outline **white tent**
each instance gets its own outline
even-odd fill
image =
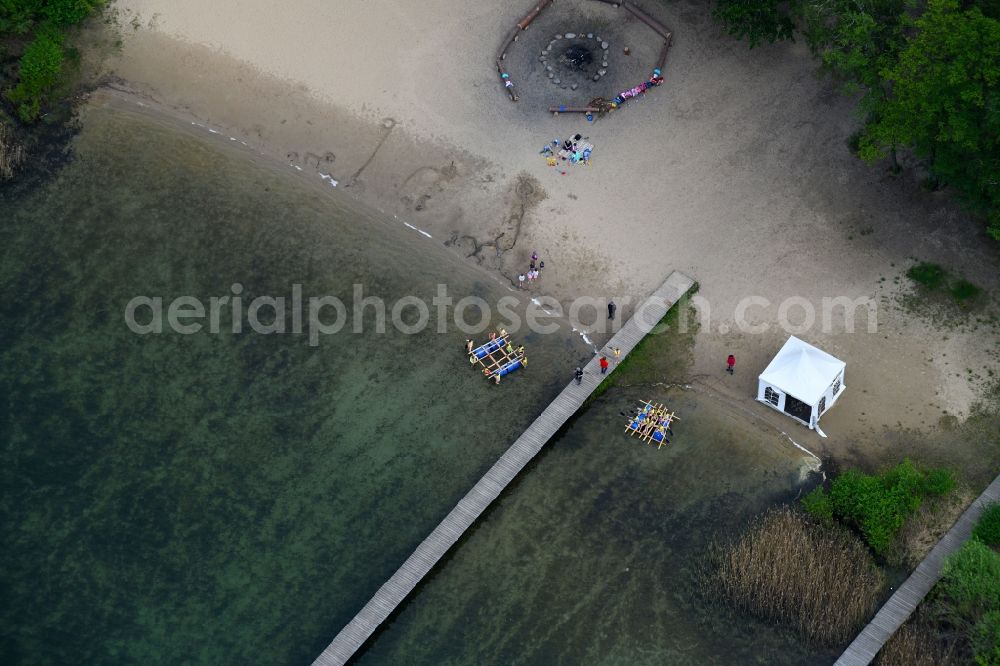
[[[757,400],[790,416],[823,435],[818,426],[818,422],[823,413],[832,407],[844,390],[843,377],[846,363],[795,337],[791,336],[759,377]]]

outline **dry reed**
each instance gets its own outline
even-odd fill
[[[895,542],[885,555],[887,562],[891,565],[915,569],[919,564],[954,524],[977,495],[968,488],[960,486],[946,496],[930,498],[922,504],[921,508],[907,519],[900,531]]]
[[[735,543],[715,546],[712,551],[711,566],[704,580],[708,592],[719,596],[738,611],[791,627],[808,639],[820,643],[838,643],[851,639],[873,613],[885,583],[884,575],[874,562],[867,548],[857,537],[839,528],[825,527],[814,523],[800,511],[787,507],[770,511],[757,519]]]
[[[24,148],[17,140],[14,135],[12,128],[4,122],[0,121],[0,181],[5,180],[9,180],[13,178],[18,168],[24,161],[25,157]]]
[[[882,648],[873,663],[877,666],[956,666],[962,661],[955,655],[955,645],[944,642],[933,625],[919,617],[915,616],[901,626]]]

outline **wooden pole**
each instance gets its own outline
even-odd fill
[[[656,69],[660,71],[661,75],[664,68],[667,57],[671,44],[671,40],[667,39],[664,43],[662,48],[656,65]]]
[[[553,0],[543,0],[538,4],[516,25],[523,31],[527,29],[530,24]]]
[[[556,106],[550,106],[548,111],[554,114],[565,113],[598,113],[599,109],[595,107],[578,107]]]
[[[660,23],[635,5],[629,3],[624,5],[625,9],[631,12],[637,18],[645,23],[669,42],[671,38],[671,32]]]
[[[519,28],[515,27],[503,43],[497,55],[497,60],[504,60],[506,56],[506,51],[517,39],[521,31]]]

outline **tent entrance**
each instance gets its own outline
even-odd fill
[[[791,395],[786,394],[785,399],[784,411],[790,415],[806,423],[809,423],[812,415],[812,407]]]

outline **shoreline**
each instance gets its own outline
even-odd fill
[[[290,18],[259,4],[240,35],[214,31],[231,7],[225,2],[208,14],[189,3],[129,0],[125,16],[145,17],[108,69],[135,93],[233,135],[273,158],[341,181],[336,188],[424,233],[510,286],[534,249],[547,261],[540,289],[565,303],[577,296],[608,294],[635,302],[661,280],[666,266],[699,276],[701,311],[711,310],[712,320],[697,336],[692,378],[747,406],[755,383],[754,368],[763,367],[785,337],[779,329],[757,336],[740,333],[732,315],[741,297],[760,296],[771,304],[751,311],[750,323],[774,323],[780,303],[798,297],[818,304],[822,297],[873,298],[880,304],[878,334],[810,331],[810,340],[847,360],[854,390],[825,420],[830,441],[803,432],[804,446],[820,455],[847,454],[855,439],[878,440],[884,428],[937,429],[936,413],[964,419],[980,390],[963,368],[1000,368],[994,349],[975,323],[962,330],[896,307],[908,291],[903,273],[914,257],[942,262],[991,292],[1000,288],[1000,249],[978,242],[981,235],[951,203],[862,164],[846,151],[845,140],[854,127],[848,103],[828,81],[818,81],[800,46],[782,45],[747,51],[721,34],[705,15],[663,5],[655,10],[676,34],[663,86],[615,117],[588,124],[528,111],[525,100],[512,105],[476,53],[467,64],[428,52],[457,22],[469,20],[447,54],[489,44],[519,8],[466,8],[451,0],[437,0],[418,15],[387,0],[377,0],[364,11],[338,8],[334,14],[309,1]],[[592,166],[557,178],[537,155],[537,144],[584,126],[597,147]],[[406,29],[388,19],[376,52],[358,41],[369,22],[401,10],[414,23]],[[288,41],[292,24],[313,58],[296,51],[267,62],[267,53]],[[261,44],[250,38],[272,19],[275,34],[252,63],[236,57]],[[740,360],[735,378],[726,379],[717,364],[732,350]],[[312,22],[331,29],[344,39],[321,39]],[[417,54],[440,68],[429,73]],[[382,80],[386,67],[396,67],[391,79]],[[456,85],[471,87],[455,99]]]

